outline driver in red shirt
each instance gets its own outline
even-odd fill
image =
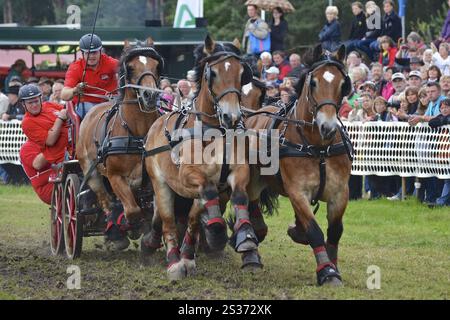
[[[86,95],[82,93],[98,95],[104,95],[117,89],[118,85],[117,75],[118,65],[118,61],[102,52],[102,43],[100,38],[94,34],[86,34],[80,40],[79,46],[82,53],[82,58],[74,62],[69,67],[65,79],[64,87],[61,93],[61,98],[66,101],[72,100],[76,108],[76,112],[82,120],[89,110],[94,106],[105,101],[103,98]],[[85,74],[83,81],[83,74],[87,63]]]

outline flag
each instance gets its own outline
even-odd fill
[[[196,24],[195,23],[195,18],[199,17],[203,17],[203,0],[178,0],[176,12],[174,22],[174,28],[195,28]]]

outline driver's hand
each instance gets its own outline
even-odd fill
[[[85,87],[86,89],[86,83],[84,82],[79,83],[76,87],[75,86],[73,93],[75,94],[73,95],[83,94]]]

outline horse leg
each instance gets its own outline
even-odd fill
[[[162,222],[162,231],[166,246],[167,251],[166,256],[168,265],[167,266],[167,273],[169,280],[180,280],[185,277],[187,273],[185,265],[180,259],[180,255],[174,210],[175,194],[166,183],[157,181],[154,185],[155,197],[155,214],[159,215]]]
[[[289,197],[296,213],[296,218],[302,226],[302,227],[306,232],[306,238],[312,249],[315,256],[317,265],[316,272],[318,285],[321,286],[325,284],[337,286],[342,284],[340,275],[328,256],[325,245],[324,235],[317,222],[312,211],[311,211],[307,197],[299,194],[297,188],[293,193],[289,192]]]
[[[249,166],[240,166],[233,170],[233,171],[228,178],[229,183],[232,189],[231,200],[232,205],[236,218],[233,230],[234,232],[231,241],[237,253],[242,253],[242,268],[262,268],[262,265],[260,257],[258,253],[258,239],[252,225],[248,208],[249,197],[246,191],[249,180]]]
[[[199,199],[194,200],[194,201],[189,214],[188,226],[186,230],[185,234],[181,248],[181,257],[184,264],[186,268],[188,274],[194,274],[196,269],[195,256],[195,249],[197,236],[199,232],[200,224],[200,216],[204,211],[204,207]]]
[[[155,204],[154,210],[154,214],[150,226],[150,230],[142,237],[141,242],[141,250],[144,255],[150,255],[154,253],[158,249],[162,247],[162,221],[156,206]]]
[[[258,200],[252,201],[249,202],[250,221],[253,227],[259,243],[263,242],[267,234],[268,230],[268,228],[264,220],[259,204],[259,198]]]
[[[333,201],[329,201],[327,204],[327,216],[328,224],[327,235],[326,250],[331,261],[337,268],[338,258],[338,245],[341,237],[343,233],[343,227],[342,218],[346,208],[347,204],[347,199],[344,195],[343,197],[338,197]]]

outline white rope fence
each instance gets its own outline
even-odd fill
[[[406,123],[398,122],[368,122],[364,123],[356,122],[344,122],[355,148],[356,154],[352,168],[352,175],[368,175],[414,177],[436,177],[442,179],[450,179],[450,126],[441,127],[433,130],[427,124],[420,124],[413,128]],[[26,138],[21,129],[21,122],[16,120],[7,122],[0,121],[0,163],[7,163],[20,164],[19,151]]]
[[[19,153],[21,145],[26,142],[27,138],[22,131],[21,125],[21,121],[15,120],[5,122],[5,121],[0,120],[0,164],[5,163],[10,163],[20,165]]]

